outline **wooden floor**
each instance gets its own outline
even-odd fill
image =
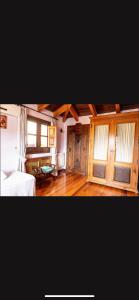
[[[39,187],[37,187],[37,196],[139,196],[139,194],[134,194],[134,193],[121,190],[97,184],[87,182],[87,177],[82,175],[78,173],[70,173],[68,174],[64,173],[60,173],[58,177],[57,177],[55,181],[52,179],[48,180]]]

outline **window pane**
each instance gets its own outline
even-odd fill
[[[41,125],[41,135],[43,136],[47,136],[47,125]]]
[[[47,137],[41,137],[41,147],[47,147]]]
[[[101,125],[99,126],[95,126],[95,132],[94,149],[94,159],[97,160],[107,160],[108,144],[109,125]]]
[[[30,147],[36,147],[36,136],[32,135],[28,135],[27,138],[27,146]]]
[[[27,128],[28,134],[36,134],[37,128],[37,123],[36,123],[32,121],[27,121]]]
[[[124,124],[118,124],[117,127],[116,147],[116,162],[119,162],[132,163],[133,159],[134,138],[135,132],[135,123],[126,123]]]

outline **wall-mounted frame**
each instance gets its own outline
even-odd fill
[[[56,126],[48,126],[48,147],[52,148],[56,148]]]
[[[7,116],[3,115],[0,115],[0,128],[7,129]]]

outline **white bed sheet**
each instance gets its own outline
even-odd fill
[[[24,173],[17,171],[15,172],[14,172],[9,176],[5,179],[0,181],[1,186],[0,187],[0,195],[3,196],[35,196],[36,192],[36,181],[35,177],[29,174]]]

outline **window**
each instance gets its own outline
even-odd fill
[[[29,121],[28,119],[27,124],[27,147],[36,147],[37,143],[37,123],[32,121]]]
[[[41,147],[47,147],[48,145],[48,129],[47,125],[45,125],[41,124]]]
[[[50,124],[50,123],[40,119],[28,116],[27,123],[27,153],[29,154],[33,153],[50,152],[50,150],[48,147],[48,127]]]

